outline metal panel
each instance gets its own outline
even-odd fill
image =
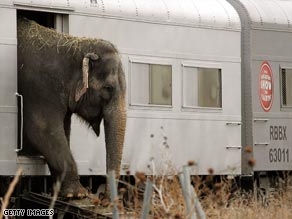
[[[1,106],[17,107],[16,106],[16,99],[15,95],[16,91],[17,77],[16,75],[17,69],[16,59],[17,55],[17,50],[16,45],[7,45],[1,44],[1,37],[0,40],[0,67],[1,65],[0,74],[1,79],[0,82],[0,102]]]
[[[13,0],[2,0],[0,3],[1,6],[5,6],[5,7],[9,6],[9,7],[13,5]]]
[[[0,8],[0,28],[5,31],[0,32],[0,103],[0,119],[1,123],[0,132],[0,145],[1,151],[0,156],[1,166],[0,171],[0,175],[7,174],[9,171],[9,174],[14,174],[16,170],[16,154],[15,150],[17,146],[17,105],[16,98],[15,94],[17,90],[17,67],[16,22],[16,10],[9,8]]]
[[[15,159],[16,155],[16,154],[15,150],[17,145],[16,143],[17,137],[16,132],[17,132],[16,128],[17,122],[16,112],[13,113],[5,112],[6,113],[0,112],[1,129],[0,132],[0,143],[1,149],[0,160],[2,159],[7,160],[11,159]]]
[[[288,170],[292,168],[291,153],[291,140],[288,135],[292,127],[292,122],[291,111],[281,109],[280,92],[280,66],[285,64],[289,65],[292,61],[292,56],[291,52],[292,48],[291,27],[292,1],[268,0],[250,1],[244,0],[240,0],[246,9],[251,20],[250,39],[251,52],[249,58],[251,62],[252,78],[251,82],[252,100],[252,108],[254,121],[253,126],[253,133],[254,157],[256,160],[255,171]],[[266,62],[271,66],[273,86],[273,99],[271,109],[265,111],[261,105],[259,94],[260,81],[259,78],[262,62]],[[288,136],[283,137],[284,133]]]
[[[128,165],[129,169],[133,173],[137,171],[144,171],[150,174],[154,173],[159,174],[165,173],[170,174],[174,174],[181,170],[182,166],[187,164],[188,161],[195,161],[197,165],[192,172],[194,174],[208,174],[208,168],[214,169],[215,174],[239,174],[241,171],[241,152],[239,142],[240,142],[240,126],[234,127],[228,127],[224,121],[203,121],[187,119],[186,120],[174,119],[136,118],[129,116],[128,121],[127,132],[123,159],[123,163]],[[226,133],[233,135],[233,139],[226,138]],[[227,148],[227,146],[239,146],[238,148]],[[207,133],[209,133],[210,137],[203,137]],[[143,132],[138,132],[135,130],[143,130]],[[130,134],[135,132],[135,135]]]
[[[270,120],[266,118],[256,117],[258,118],[254,118],[254,140],[255,138],[254,146],[255,148],[268,146],[270,143],[269,129],[270,125]],[[256,148],[255,150],[257,150]]]
[[[49,169],[43,157],[37,157],[39,156],[34,157],[18,156],[17,159],[17,164],[18,168],[20,166],[23,170],[23,175],[48,175],[50,174]]]
[[[281,116],[274,118],[269,117],[268,122],[258,122],[258,124],[262,123],[261,127],[255,125],[255,139],[254,154],[256,161],[256,165],[254,169],[257,171],[286,170],[292,170],[292,158],[291,160],[292,153],[292,149],[291,147],[292,143],[292,139],[289,134],[292,129],[292,116],[287,117]],[[264,136],[259,136],[260,131]],[[257,119],[260,116],[264,116],[262,115],[258,115]]]
[[[253,30],[252,35],[253,40],[252,41],[252,47],[253,59],[258,60],[266,60],[282,62],[292,62],[292,37],[291,32],[285,31],[269,30],[271,31],[265,30]],[[277,67],[274,69],[278,71]]]
[[[292,139],[289,135],[292,129],[292,117],[291,110],[285,110],[281,109],[280,96],[280,80],[279,76],[280,64],[285,62],[273,61],[269,61],[273,74],[273,101],[271,109],[267,112],[263,110],[260,103],[258,90],[259,84],[259,74],[262,62],[266,60],[253,60],[253,112],[255,120],[254,127],[254,156],[257,161],[255,168],[256,171],[283,170],[291,170],[292,167],[291,152]],[[273,56],[266,56],[267,60],[273,60]],[[286,32],[280,32],[284,34]]]
[[[1,30],[6,30],[4,31],[0,31],[0,40],[1,38],[0,44],[5,44],[2,42],[9,39],[11,43],[11,44],[15,45],[16,43],[16,13],[15,9],[4,8],[0,8],[0,18],[1,18],[0,22],[0,26]]]
[[[104,131],[103,124],[101,124],[101,131],[99,139],[90,128],[88,130],[88,126],[83,123],[80,119],[73,115],[71,126],[71,150],[75,159],[77,163],[79,174],[84,175],[105,175],[106,173],[105,164],[106,164],[105,160],[106,156],[105,151]]]
[[[174,57],[178,56],[183,57],[186,59],[192,58],[203,59],[203,60],[210,59],[214,60],[223,59],[234,62],[240,61],[240,44],[238,44],[240,37],[239,32],[233,31],[227,32],[223,30],[193,28],[181,26],[157,24],[142,22],[113,19],[109,19],[92,17],[75,15],[71,15],[69,20],[70,34],[80,36],[86,36],[106,39],[114,43],[122,53],[135,54],[142,54],[151,56],[168,57]],[[81,25],[83,28],[79,29]],[[113,32],[117,33],[119,34],[113,34]],[[92,28],[94,26],[97,28]]]

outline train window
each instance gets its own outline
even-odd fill
[[[183,91],[184,107],[200,107],[217,108],[221,108],[222,104],[222,100],[221,95],[222,97],[221,86],[221,69],[213,68],[189,67],[185,66],[183,70]]]
[[[131,104],[154,105],[172,105],[172,65],[147,64],[143,63],[132,63],[131,68]]]
[[[292,69],[282,69],[281,72],[281,83],[282,81],[281,88],[281,94],[282,106],[285,107],[292,107]]]

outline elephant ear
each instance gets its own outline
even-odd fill
[[[76,88],[75,97],[75,101],[77,102],[81,98],[83,94],[85,94],[89,86],[88,87],[89,67],[89,62],[90,60],[94,61],[99,59],[99,57],[97,54],[93,53],[87,53],[84,57],[82,63],[82,74],[83,76],[82,83],[79,81]]]

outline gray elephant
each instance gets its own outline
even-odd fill
[[[80,185],[76,164],[70,151],[70,133],[71,117],[73,113],[84,119],[99,137],[100,123],[104,121],[106,147],[106,163],[107,171],[114,170],[119,173],[124,140],[126,122],[125,99],[126,84],[121,62],[117,49],[108,41],[95,39],[73,37],[41,26],[34,22],[21,17],[18,21],[18,89],[24,100],[23,112],[24,120],[24,130],[23,134],[24,148],[31,148],[43,155],[47,162],[51,173],[55,180],[62,180],[62,185],[60,195],[64,197],[83,197],[87,195],[87,190]]]

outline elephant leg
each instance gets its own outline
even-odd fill
[[[69,148],[70,146],[70,141],[71,125],[71,119],[72,113],[69,113],[69,112],[65,115],[64,122],[64,129],[66,137],[68,144]]]
[[[61,187],[60,196],[67,197],[82,197],[87,196],[87,191],[80,183],[76,164],[73,157],[69,147],[64,128],[62,121],[62,119],[58,119],[58,115],[54,118],[51,116],[44,116],[42,111],[42,115],[39,113],[35,113],[31,115],[26,117],[30,122],[26,124],[25,130],[28,137],[33,144],[36,149],[44,156],[47,162],[51,172],[52,176],[57,180],[61,181]],[[49,120],[44,118],[51,118]]]

